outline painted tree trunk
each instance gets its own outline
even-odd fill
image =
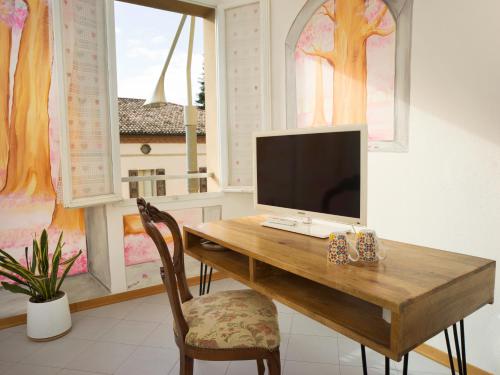
[[[8,136],[9,132],[9,115],[10,81],[9,76],[11,45],[11,29],[7,24],[0,21],[0,45],[2,49],[2,53],[0,53],[0,191],[2,190],[5,184],[6,171],[8,160],[9,144],[9,140]]]
[[[365,11],[365,0],[335,0],[335,9],[336,26],[334,30],[335,63],[334,70],[333,117],[332,121],[333,125],[350,124],[366,124],[367,102],[367,72],[366,37],[367,22],[364,15]]]
[[[54,198],[55,194],[51,179],[49,145],[49,124],[48,105],[51,76],[51,60],[52,52],[49,37],[48,8],[47,2],[42,0],[27,0],[28,14],[22,33],[19,49],[18,61],[14,77],[13,103],[12,103],[10,135],[10,150],[6,184],[2,194],[6,195],[14,193],[41,198]]]
[[[84,209],[72,209],[64,208],[61,203],[56,202],[55,204],[50,227],[60,230],[63,229],[66,231],[76,231],[83,234],[85,230]]]
[[[325,126],[327,123],[324,113],[324,101],[323,72],[322,59],[317,56],[315,66],[316,64],[315,81],[315,107],[313,120],[312,127],[318,127]]]

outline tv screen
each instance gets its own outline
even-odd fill
[[[361,158],[360,154],[361,140],[361,133],[357,131],[347,131],[343,132],[334,132],[256,137],[256,156],[257,200],[258,204],[312,212],[355,218],[359,218],[361,214]]]

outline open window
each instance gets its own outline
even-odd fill
[[[85,207],[139,196],[177,196],[192,193],[214,192],[220,189],[218,142],[216,132],[217,113],[215,94],[215,12],[213,8],[177,1],[163,3],[145,0],[123,1],[91,1],[55,1],[53,7],[55,59],[60,106],[63,202],[66,207]],[[163,69],[165,74],[166,102],[161,106],[144,106]],[[145,34],[156,26],[151,20],[160,12],[165,19],[156,24],[160,28],[156,37],[136,40],[135,46],[123,45],[121,37],[125,33]],[[177,49],[170,48],[174,53],[169,69],[164,61],[171,58],[169,49],[176,37],[180,37]],[[126,20],[127,28],[114,23],[126,12],[136,18]],[[180,22],[177,34],[170,31],[168,25]],[[176,93],[183,90],[188,99],[175,100]],[[142,70],[142,76],[131,71],[132,65]],[[186,90],[185,80],[195,89]],[[178,74],[183,70],[193,74]],[[145,86],[148,93],[140,92]],[[187,106],[192,106],[193,110],[187,111]],[[149,13],[143,17],[138,13]]]

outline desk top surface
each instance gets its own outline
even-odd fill
[[[185,226],[185,231],[218,243],[232,250],[314,281],[395,311],[399,311],[407,304],[457,282],[467,276],[491,267],[494,273],[495,261],[487,259],[398,242],[383,239],[379,242],[387,251],[387,259],[374,263],[364,263],[358,262],[340,266],[328,264],[326,259],[328,240],[315,238],[261,226],[261,222],[265,221],[266,216],[254,216],[207,223],[196,226]]]

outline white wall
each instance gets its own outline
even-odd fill
[[[500,21],[500,0],[482,0],[478,2],[463,0],[415,0],[413,31],[411,110],[410,121],[410,152],[402,154],[369,153],[369,186],[368,223],[384,237],[499,260],[500,240],[495,238],[500,229]],[[285,52],[284,45],[287,31],[306,0],[271,0],[271,32],[273,127],[286,127],[285,78]],[[494,373],[500,373],[500,305],[486,306],[466,320],[467,349],[469,362]],[[443,335],[439,335],[429,343],[445,351]],[[497,276],[496,299],[500,300],[500,284]]]

